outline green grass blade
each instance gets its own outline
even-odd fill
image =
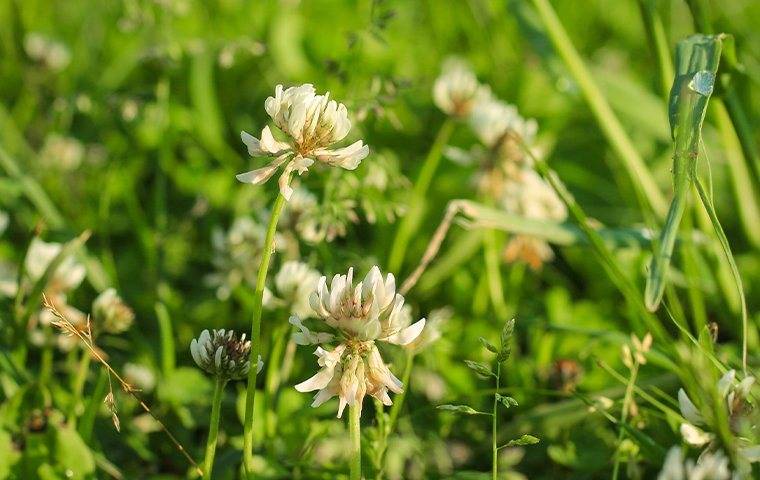
[[[649,207],[660,216],[664,216],[667,208],[667,203],[646,164],[641,157],[602,93],[599,87],[572,42],[554,10],[548,0],[532,0],[534,5],[555,48],[575,80],[606,138],[620,159],[635,189],[641,192]]]
[[[669,101],[669,115],[674,144],[673,182],[674,188],[674,196],[650,266],[645,292],[646,307],[653,312],[658,308],[663,296],[675,242],[683,215],[686,209],[691,182],[690,174],[695,168],[702,127],[709,99],[712,93],[721,53],[723,35],[714,36],[694,35],[678,43],[676,54],[676,73]]]

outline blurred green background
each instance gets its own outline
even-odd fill
[[[33,236],[64,243],[87,229],[88,280],[67,299],[85,312],[99,291],[112,285],[136,312],[135,326],[125,334],[106,336],[98,343],[118,370],[128,363],[145,367],[154,384],[143,393],[147,401],[197,460],[203,452],[211,382],[193,367],[187,345],[204,328],[250,329],[250,292],[240,287],[223,298],[208,277],[219,268],[213,239],[242,217],[261,222],[277,190],[275,182],[259,187],[241,185],[234,176],[262,162],[249,158],[239,137],[240,130],[256,133],[269,121],[262,105],[277,84],[311,83],[347,105],[354,117],[353,135],[370,145],[371,155],[351,174],[314,169],[301,181],[316,193],[329,221],[341,216],[341,205],[352,205],[357,218],[340,218],[347,230],[331,242],[297,243],[297,255],[328,275],[385,263],[396,227],[384,213],[403,214],[409,188],[445,117],[432,103],[431,88],[445,58],[463,57],[500,98],[517,106],[523,116],[535,118],[551,164],[590,216],[611,227],[644,224],[629,180],[606,143],[577,86],[553,48],[530,2],[517,0],[405,1],[316,1],[167,0],[74,1],[0,0],[0,207],[9,217],[0,245],[0,257],[7,266],[20,266]],[[569,359],[578,370],[578,390],[619,400],[625,387],[596,364],[600,359],[622,370],[618,349],[632,329],[632,314],[584,246],[555,249],[558,258],[538,272],[504,265],[505,298],[517,321],[519,342],[505,378],[520,407],[503,415],[504,436],[531,433],[542,439],[541,445],[508,451],[502,460],[516,478],[607,478],[616,442],[614,426],[564,391],[557,361]],[[478,336],[496,339],[501,325],[489,305],[480,253],[457,259],[456,245],[469,233],[455,226],[441,253],[456,267],[425,278],[407,300],[422,315],[445,305],[454,309],[442,340],[418,359],[400,428],[391,445],[388,474],[397,478],[449,478],[457,472],[489,470],[489,426],[477,418],[452,416],[433,409],[439,403],[488,403],[488,384],[472,376],[460,360],[479,355]],[[104,411],[96,419],[94,437],[86,443],[71,439],[60,414],[72,401],[69,382],[78,356],[56,350],[52,381],[38,389],[34,384],[43,354],[30,343],[21,377],[3,371],[0,399],[0,479],[20,457],[31,472],[48,463],[47,478],[62,478],[72,459],[92,457],[97,478],[178,478],[190,469],[130,398],[120,394],[121,433],[116,433]],[[640,13],[641,4],[655,9],[663,19],[670,47],[695,30],[687,3],[679,1],[562,1],[552,2],[562,22],[664,192],[670,192],[671,143],[666,103]],[[295,373],[280,395],[278,435],[259,448],[262,468],[274,478],[333,478],[341,471],[342,428],[331,409],[309,410],[310,398],[289,388],[313,368],[312,353],[299,348],[295,355]],[[757,201],[756,191],[737,193],[718,130],[709,116],[704,132],[718,210],[742,272],[753,324],[757,321],[760,256],[739,216],[736,203]],[[744,105],[757,143],[760,69],[760,2],[736,0],[711,3],[714,30],[733,34],[744,73],[733,85]],[[469,169],[444,159],[429,192],[424,225],[411,241],[400,279],[412,270],[452,198],[474,198]],[[738,351],[737,305],[710,276],[704,276],[708,318],[719,325],[727,359]],[[219,478],[234,478],[240,456],[241,428],[233,407],[243,384],[229,388],[219,455]],[[14,324],[12,297],[0,309],[3,352],[11,352],[27,339]],[[331,187],[344,174],[362,185],[377,161],[392,179],[386,189]],[[643,406],[640,420],[664,447],[678,440],[659,413]],[[617,259],[642,286],[648,253],[635,247],[617,250]],[[673,393],[680,382],[654,361],[643,369],[641,382]],[[168,361],[159,333],[156,305],[168,312],[175,352]],[[629,460],[649,479],[660,465],[632,446]],[[476,141],[469,129],[459,127],[449,143],[466,148]],[[264,316],[265,332],[288,317],[277,310]],[[44,438],[33,441],[37,417],[45,417]],[[98,370],[92,366],[84,392],[97,388]],[[390,354],[386,361],[403,366],[403,356]]]

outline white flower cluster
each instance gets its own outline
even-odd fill
[[[242,379],[248,374],[250,367],[250,358],[251,344],[250,340],[246,341],[245,334],[239,337],[231,330],[220,329],[211,331],[203,330],[199,337],[191,341],[190,350],[193,359],[200,368],[213,375],[219,376],[227,380]],[[263,367],[263,363],[259,355],[256,372],[260,372]]]
[[[755,381],[755,377],[749,376],[737,383],[735,370],[730,370],[716,383],[719,396],[724,405],[727,417],[732,428],[737,426],[742,416],[746,414],[750,406],[748,402],[750,391]],[[679,407],[682,415],[687,421],[681,424],[680,433],[685,442],[694,447],[702,447],[710,443],[715,437],[715,433],[709,432],[710,425],[693,401],[689,397],[683,389],[679,389],[678,394]],[[753,444],[745,438],[741,438],[737,450],[737,458],[740,463],[737,467],[741,470],[750,468],[749,464],[760,461],[760,444]]]
[[[44,292],[49,302],[59,311],[75,326],[80,329],[86,328],[87,317],[83,312],[68,304],[67,295],[81,284],[86,274],[86,269],[74,256],[69,255],[62,260],[48,278],[44,288]],[[45,242],[36,237],[32,241],[27,252],[24,263],[26,278],[22,279],[22,288],[29,288],[41,279],[53,262],[61,253],[64,248],[63,244],[52,242]],[[77,341],[76,337],[54,333],[45,327],[55,321],[55,316],[47,309],[42,309],[33,316],[33,324],[36,328],[31,329],[29,333],[31,342],[36,345],[55,343],[61,350],[68,351],[76,345]]]
[[[289,138],[285,141],[277,141],[268,126],[264,126],[259,139],[243,131],[241,136],[251,156],[267,156],[275,158],[269,165],[237,176],[238,180],[245,183],[260,184],[266,182],[283,164],[285,167],[279,181],[280,191],[285,198],[289,199],[293,191],[289,184],[293,171],[303,174],[316,161],[350,170],[354,170],[369,153],[369,148],[360,140],[346,147],[335,149],[328,148],[345,138],[350,130],[351,125],[345,105],[329,99],[329,93],[318,96],[312,84],[305,84],[300,86],[283,89],[282,84],[276,87],[275,96],[266,98],[265,109],[276,125]]]
[[[466,63],[459,59],[453,58],[445,61],[441,74],[434,83],[433,92],[433,98],[436,105],[445,113],[457,118],[467,118],[477,104],[491,98],[491,92],[489,87],[478,82],[477,78]]]
[[[341,416],[346,405],[356,405],[360,408],[365,395],[369,394],[387,405],[393,404],[387,392],[401,393],[403,384],[386,366],[375,343],[379,341],[399,345],[406,345],[414,341],[421,333],[425,325],[425,318],[411,325],[411,318],[404,306],[404,297],[395,291],[395,280],[392,273],[383,278],[379,268],[375,266],[368,272],[363,281],[353,285],[353,268],[345,275],[334,275],[328,289],[326,277],[322,277],[315,292],[311,294],[310,303],[317,316],[333,329],[334,333],[312,332],[295,316],[289,321],[300,330],[294,334],[294,340],[301,345],[323,344],[335,341],[340,343],[331,351],[320,346],[315,350],[321,370],[314,376],[296,386],[297,390],[303,392],[318,390],[312,404],[315,408],[334,396],[339,396],[338,418]]]
[[[526,147],[537,154],[534,143],[538,128],[535,120],[522,118],[515,106],[506,103],[493,96],[488,88],[480,85],[472,72],[460,60],[454,63],[446,62],[444,72],[434,85],[433,94],[435,102],[444,112],[465,118],[485,149],[475,147],[468,152],[450,147],[446,149],[446,155],[460,163],[478,163],[480,168],[475,180],[480,195],[489,199],[510,213],[533,219],[561,221],[567,217],[566,208],[554,191],[534,170],[529,156],[525,152]],[[504,257],[507,262],[522,261],[537,269],[553,258],[553,253],[547,241],[524,235],[516,235],[511,238],[504,252]],[[463,105],[458,111],[453,105]]]
[[[274,284],[276,295],[269,303],[274,306],[284,304],[289,306],[291,314],[295,315],[301,318],[307,318],[315,315],[309,303],[310,294],[316,289],[319,280],[321,276],[319,272],[312,268],[308,264],[298,261],[292,260],[284,263],[274,278]]]
[[[108,333],[116,334],[121,333],[129,329],[134,320],[134,313],[130,307],[124,303],[122,299],[113,288],[109,288],[101,293],[94,301],[92,307],[92,312],[94,320]]]
[[[657,478],[659,480],[728,480],[732,477],[729,467],[729,459],[720,451],[713,453],[707,452],[699,457],[696,463],[690,459],[684,460],[683,454],[680,447],[676,446],[670,449],[667,455],[662,469]]]

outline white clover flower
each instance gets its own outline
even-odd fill
[[[285,301],[288,305],[292,314],[302,318],[307,318],[314,315],[313,311],[310,306],[309,299],[311,293],[315,290],[320,277],[320,273],[305,263],[298,261],[287,261],[281,267],[274,279],[276,290],[279,298]]]
[[[25,260],[25,271],[31,281],[35,282],[43,276],[48,267],[63,249],[63,245],[59,243],[46,243],[35,236],[30,245]],[[58,266],[49,279],[46,291],[49,295],[55,293],[71,291],[80,285],[86,274],[86,268],[72,256],[67,256]]]
[[[732,476],[729,467],[729,460],[720,450],[714,453],[706,452],[700,456],[696,463],[690,459],[684,460],[682,451],[679,446],[674,446],[669,451],[667,455],[661,471],[657,478],[660,480],[729,480]]]
[[[404,310],[404,297],[395,292],[395,280],[392,273],[383,278],[379,268],[374,266],[363,280],[354,286],[352,268],[344,275],[334,275],[329,289],[324,275],[320,280],[316,291],[311,294],[310,303],[318,317],[334,329],[335,333],[311,332],[296,317],[290,321],[301,330],[293,336],[298,344],[323,344],[335,340],[340,342],[331,352],[319,346],[315,352],[321,369],[315,376],[295,386],[297,390],[303,392],[318,390],[311,406],[316,407],[335,396],[339,397],[338,418],[347,404],[361,406],[364,396],[368,394],[380,400],[385,405],[393,404],[387,392],[401,393],[403,385],[400,380],[393,375],[383,361],[374,341],[379,341],[406,346],[418,337],[425,325],[425,318],[410,325]]]
[[[536,121],[532,119],[524,119],[519,113],[515,106],[496,99],[491,99],[478,103],[474,108],[470,117],[470,126],[483,144],[490,149],[498,149],[504,142],[509,140],[507,134],[515,135],[528,145],[533,143],[538,127]]]
[[[709,426],[698,408],[683,389],[679,389],[678,394],[679,407],[682,415],[687,421],[680,425],[680,433],[685,442],[696,447],[700,447],[709,443],[716,435],[709,431]],[[755,378],[750,376],[745,377],[741,382],[736,382],[736,370],[730,370],[718,380],[717,387],[720,398],[724,403],[729,421],[733,426],[735,417],[742,414],[746,406],[746,401],[749,396],[751,388],[755,382]],[[739,449],[739,456],[748,462],[760,461],[760,455],[754,455],[755,450],[760,451],[760,445],[747,445],[748,441],[743,441],[744,445]]]
[[[441,74],[436,80],[433,87],[433,100],[437,107],[447,114],[459,118],[468,117],[477,104],[489,100],[491,96],[490,88],[479,83],[475,75],[467,64],[459,59],[449,59],[444,63]]]
[[[192,340],[190,347],[191,354],[194,360],[199,367],[209,373],[229,380],[242,379],[248,374],[250,367],[250,360],[251,342],[245,340],[245,334],[239,337],[231,330],[220,329],[211,331],[203,330],[198,338]],[[257,364],[257,373],[264,367],[260,355]]]
[[[288,185],[293,171],[303,174],[316,161],[350,170],[354,170],[369,153],[369,148],[360,140],[346,147],[335,149],[327,148],[347,137],[351,125],[345,105],[329,99],[329,93],[318,96],[312,84],[305,84],[300,86],[283,89],[282,84],[276,87],[274,97],[268,97],[265,102],[265,109],[276,125],[288,137],[288,141],[277,141],[268,126],[263,127],[260,139],[241,131],[241,137],[251,156],[268,156],[276,158],[268,165],[252,171],[237,175],[238,180],[245,183],[260,184],[266,182],[282,165],[286,165],[279,180],[280,192],[288,200],[294,190]]]
[[[93,319],[100,323],[104,330],[110,333],[115,334],[122,333],[130,328],[134,320],[134,313],[130,307],[125,304],[114,288],[109,288],[100,294],[93,303],[92,308]]]

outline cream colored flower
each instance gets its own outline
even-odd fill
[[[227,379],[242,379],[247,375],[250,368],[250,358],[251,344],[250,340],[246,341],[244,333],[239,337],[231,330],[220,329],[211,331],[203,330],[198,338],[192,340],[190,347],[191,354],[194,360],[199,367],[209,373]],[[260,355],[257,362],[257,373],[264,367]]]
[[[532,119],[524,119],[519,113],[515,106],[496,99],[491,99],[487,101],[479,102],[475,107],[470,118],[470,126],[483,144],[490,149],[497,149],[510,139],[508,134],[518,137],[527,145],[532,145],[539,125]]]
[[[674,446],[669,451],[667,455],[661,471],[657,478],[660,480],[727,480],[732,478],[728,459],[720,450],[714,453],[706,452],[700,456],[696,463],[690,459],[686,459],[685,461],[680,447]]]
[[[59,243],[46,243],[35,236],[30,245],[25,260],[25,270],[27,275],[32,282],[39,280],[53,261],[62,251],[63,245]],[[80,285],[86,274],[86,268],[72,256],[67,256],[57,267],[50,277],[45,290],[48,295],[55,293],[66,292],[74,289]]]
[[[309,299],[311,293],[315,290],[321,274],[307,264],[297,261],[287,261],[282,266],[276,275],[274,279],[277,294],[279,299],[284,300],[289,307],[291,313],[301,318],[307,318],[314,315],[313,311],[310,306]]]
[[[747,376],[740,383],[736,379],[736,370],[730,370],[721,377],[716,386],[730,422],[733,426],[735,417],[743,414],[748,405],[747,400],[750,394],[750,390],[755,381],[755,377]],[[680,431],[685,442],[693,446],[700,447],[710,442],[716,435],[710,432],[710,427],[700,411],[683,389],[679,389],[678,394],[679,407],[682,415],[687,421],[681,424]],[[756,459],[753,452],[760,449],[760,445],[751,445],[749,441],[744,441],[742,446],[739,450],[739,456],[750,462],[760,461],[760,455]],[[705,427],[709,431],[706,431],[699,427]]]
[[[336,340],[340,343],[331,352],[319,346],[315,352],[321,370],[314,376],[296,386],[297,390],[303,392],[318,390],[312,404],[315,408],[334,396],[339,396],[338,418],[341,416],[346,405],[357,405],[361,408],[363,397],[368,394],[378,399],[386,405],[393,404],[387,392],[401,393],[403,385],[386,366],[375,343],[379,341],[406,346],[419,336],[425,325],[425,318],[410,325],[409,317],[404,308],[404,297],[395,292],[395,280],[392,273],[383,278],[379,268],[375,266],[368,272],[363,281],[353,285],[353,268],[345,275],[334,275],[328,289],[326,277],[322,277],[310,299],[311,306],[318,317],[333,329],[335,333],[312,332],[296,318],[290,320],[300,331],[294,335],[296,342],[302,345],[324,343]]]
[[[466,63],[458,59],[449,59],[444,63],[441,75],[436,80],[433,87],[433,101],[444,113],[456,117],[461,118],[468,117],[478,103],[491,99],[491,92],[489,87],[479,83],[475,75]]]
[[[94,320],[100,324],[104,330],[110,333],[115,334],[121,333],[129,329],[134,320],[134,313],[130,307],[125,304],[114,288],[109,288],[100,294],[93,303],[92,312]]]
[[[245,183],[258,184],[264,183],[284,164],[284,169],[279,181],[280,191],[285,198],[289,199],[293,191],[289,184],[293,171],[303,174],[316,161],[350,170],[354,170],[369,153],[369,148],[360,140],[346,147],[335,149],[327,148],[347,137],[351,125],[345,105],[329,99],[329,94],[317,95],[314,88],[310,83],[284,89],[281,84],[276,87],[274,97],[268,97],[265,103],[265,109],[278,128],[288,137],[288,141],[279,141],[275,139],[269,127],[265,126],[259,139],[245,132],[241,132],[241,137],[251,156],[266,156],[275,158],[269,165],[252,171],[237,175],[238,180]]]

